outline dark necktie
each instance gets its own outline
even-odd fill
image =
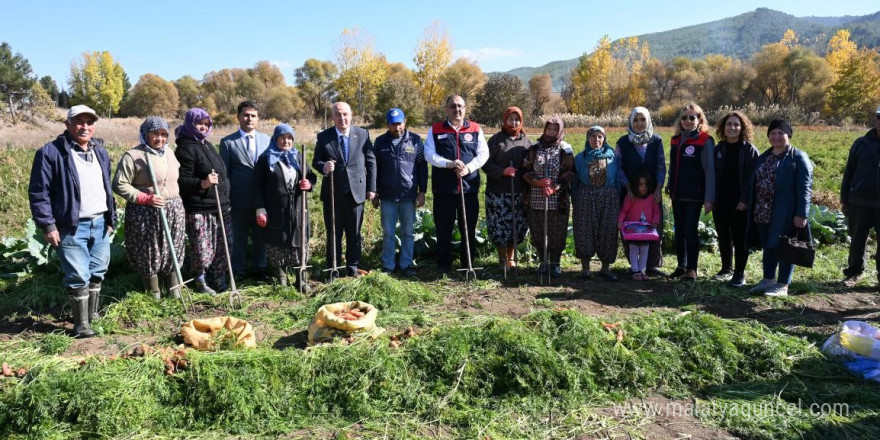
[[[347,164],[349,156],[349,152],[347,143],[345,141],[345,136],[340,136],[340,141],[339,141],[344,163]]]

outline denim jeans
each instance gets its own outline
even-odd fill
[[[762,246],[763,253],[762,258],[763,278],[768,279],[772,279],[777,278],[777,282],[788,285],[791,281],[794,268],[793,264],[779,260],[779,255],[778,248],[769,248],[765,245],[768,241],[770,230],[770,224],[756,224],[759,239]],[[778,279],[777,276],[777,265],[778,267]]]
[[[88,220],[80,220],[74,234],[62,235],[60,243],[57,249],[60,258],[63,275],[63,286],[70,288],[77,288],[86,287],[89,282],[101,282],[106,274],[110,259],[110,240],[106,230],[104,215]]]
[[[380,206],[381,210],[381,222],[383,230],[383,245],[381,257],[382,268],[389,271],[395,269],[395,251],[397,242],[396,229],[398,221],[400,222],[400,239],[401,247],[400,251],[399,268],[405,269],[413,265],[414,240],[415,200],[402,200],[398,202],[383,199]]]

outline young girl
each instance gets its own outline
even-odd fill
[[[635,236],[639,237],[638,241],[628,240],[631,268],[633,280],[647,280],[646,269],[650,241],[660,238],[656,232],[661,218],[659,205],[653,197],[656,185],[653,181],[651,173],[643,169],[638,176],[637,197],[633,199],[626,197],[618,219],[619,228],[624,234],[624,238]],[[631,225],[625,228],[625,222],[643,222],[652,226],[646,227],[639,225]]]

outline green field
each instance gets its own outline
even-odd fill
[[[285,288],[240,280],[245,307],[230,310],[226,297],[196,296],[196,311],[188,315],[175,300],[156,301],[140,290],[140,281],[123,257],[114,261],[106,281],[103,316],[95,326],[99,337],[79,341],[67,336],[69,311],[53,258],[30,273],[0,278],[0,361],[25,370],[22,377],[0,377],[0,437],[46,439],[103,438],[438,438],[497,439],[676,438],[880,438],[880,388],[851,374],[817,349],[846,319],[876,320],[880,312],[873,264],[853,291],[838,286],[846,260],[846,243],[820,246],[814,270],[796,269],[790,298],[755,297],[708,278],[720,268],[718,254],[709,248],[700,254],[701,280],[692,285],[663,281],[609,283],[576,279],[579,266],[571,254],[563,257],[564,276],[542,287],[530,268],[523,268],[517,280],[502,280],[491,248],[482,244],[476,265],[486,267],[474,285],[436,273],[432,258],[420,258],[417,279],[403,280],[376,273],[360,279],[343,279],[329,286],[316,282],[309,298]],[[229,314],[250,321],[258,334],[257,349],[186,353],[187,367],[165,376],[162,353],[124,357],[138,346],[175,347],[180,344],[179,327],[187,319]],[[388,331],[376,340],[364,339],[306,348],[306,328],[320,304],[352,299],[368,301],[381,309],[378,324]],[[808,152],[815,165],[815,199],[834,205],[849,144],[863,133],[798,129],[792,143]],[[11,149],[0,155],[0,236],[22,238],[29,215],[26,188],[33,150]],[[364,227],[366,268],[377,268],[380,236],[378,211],[368,206]],[[319,277],[324,234],[319,226],[312,240],[314,278]],[[418,335],[390,348],[390,337],[412,326]],[[760,280],[760,255],[751,255],[747,281]],[[678,415],[651,413],[648,403],[678,409]],[[621,252],[613,268],[623,276],[629,266]],[[579,152],[585,142],[583,134],[566,138]],[[313,193],[313,220],[320,224],[320,207]],[[117,160],[125,148],[111,145],[111,157]],[[665,255],[666,268],[674,266],[674,255]],[[766,138],[760,135],[759,150],[767,148]],[[672,132],[661,132],[667,143]]]

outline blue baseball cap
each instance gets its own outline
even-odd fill
[[[397,108],[391,108],[386,114],[386,119],[388,124],[402,123],[405,121],[405,117],[404,113],[401,109]]]

